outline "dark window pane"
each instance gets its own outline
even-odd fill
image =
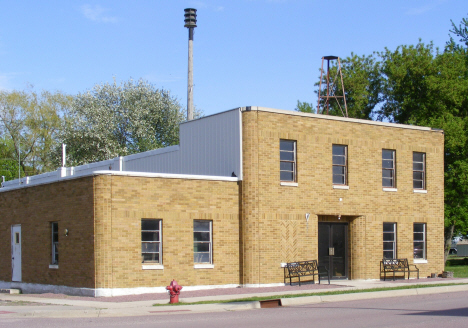
[[[393,186],[393,180],[391,179],[383,178],[382,181],[382,186],[385,187],[392,188]]]
[[[394,164],[392,160],[382,160],[382,167],[386,169],[393,169],[394,167],[393,163]]]
[[[210,254],[208,253],[194,253],[194,262],[197,263],[210,263]]]
[[[383,254],[384,258],[387,259],[393,259],[394,256],[393,251],[384,251]]]
[[[333,184],[340,184],[344,185],[345,183],[345,179],[343,175],[333,175]]]
[[[424,224],[419,224],[415,223],[414,226],[414,232],[424,232]]]
[[[394,239],[394,235],[395,237],[394,233],[388,233],[384,232],[383,235],[383,240],[386,241],[392,241],[393,243]]]
[[[283,161],[294,161],[294,152],[280,152],[280,160]]]
[[[393,175],[394,171],[392,170],[382,170],[382,177],[385,178],[393,178]]]
[[[280,162],[280,170],[286,171],[290,171],[293,172],[294,170],[294,163],[292,162]]]
[[[209,242],[210,240],[210,233],[208,232],[194,232],[194,241],[204,241]]]
[[[414,258],[417,259],[421,259],[425,258],[423,256],[423,252],[422,248],[421,250],[414,249]]]
[[[142,254],[143,262],[155,262],[159,263],[159,253],[144,253]]]
[[[344,165],[346,164],[346,160],[344,156],[333,156],[333,164],[336,165]]]
[[[424,167],[422,163],[413,163],[413,170],[416,171],[423,171]]]
[[[284,140],[280,140],[280,150],[293,151],[294,151],[294,145],[295,141]]]
[[[209,247],[210,249],[209,243],[194,243],[194,252],[209,252]]]
[[[415,181],[414,179],[413,184],[413,189],[423,189],[423,181]]]
[[[293,172],[281,171],[280,174],[280,180],[283,181],[294,181],[294,176]]]
[[[194,221],[194,231],[210,231],[210,221]]]
[[[142,241],[159,241],[159,232],[148,232],[142,231],[141,235]]]
[[[413,179],[418,180],[423,180],[423,172],[413,172]]]
[[[142,251],[143,253],[148,252],[159,252],[159,243],[151,243],[143,242],[142,245]]]
[[[344,175],[345,173],[345,167],[341,166],[333,166],[333,174],[336,175]]]
[[[386,232],[394,232],[395,228],[395,224],[393,223],[383,223],[383,231]]]
[[[392,161],[394,157],[393,154],[394,156],[394,151],[392,150],[382,150],[382,159],[392,159]]]
[[[333,145],[332,154],[335,155],[345,155],[346,151],[345,153],[346,146],[338,145]]]
[[[159,220],[148,220],[144,219],[146,220],[141,220],[141,230],[159,230]]]
[[[392,251],[394,247],[394,243],[392,242],[385,242],[384,241],[383,246],[384,251]]]
[[[423,162],[424,160],[424,153],[422,153],[414,152],[413,155],[413,161],[416,162]]]

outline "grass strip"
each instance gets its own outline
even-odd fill
[[[322,296],[331,295],[350,294],[367,292],[371,292],[388,291],[395,290],[412,289],[419,288],[438,287],[447,286],[462,285],[466,285],[466,283],[450,283],[448,284],[428,284],[414,285],[391,287],[387,287],[364,289],[342,290],[337,291],[319,292],[312,293],[290,294],[281,295],[265,296],[261,296],[228,300],[201,301],[197,302],[181,302],[173,304],[153,304],[153,306],[165,306],[169,305],[173,306],[182,305],[194,305],[205,304],[226,303],[247,302],[268,300],[282,298],[291,298],[313,296]]]

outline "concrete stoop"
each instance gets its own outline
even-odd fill
[[[19,289],[0,289],[0,293],[13,294],[21,294],[21,290]]]

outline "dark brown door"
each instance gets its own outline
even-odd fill
[[[319,256],[318,260],[320,266],[324,266],[330,271],[331,278],[336,279],[344,279],[348,278],[348,267],[347,258],[348,252],[347,241],[348,223],[337,223],[319,222],[318,233],[318,250]]]

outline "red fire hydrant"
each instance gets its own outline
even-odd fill
[[[179,285],[178,284],[174,279],[170,284],[170,285],[166,287],[170,294],[170,302],[171,304],[180,302],[179,301],[179,296],[180,292],[183,287]]]

